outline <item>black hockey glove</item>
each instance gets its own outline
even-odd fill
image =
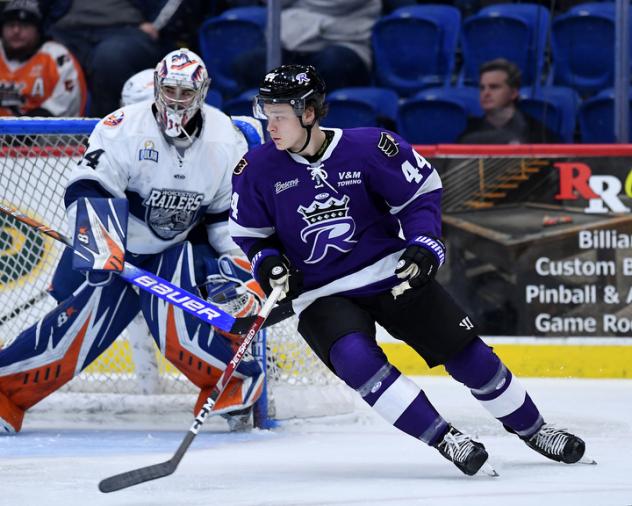
[[[269,295],[276,286],[282,286],[284,290],[284,294],[281,298],[287,297],[289,299],[296,297],[300,290],[302,284],[302,280],[297,270],[290,268],[289,263],[285,258],[277,255],[272,255],[265,258],[258,267],[255,276],[264,292]]]
[[[420,243],[425,245],[412,244],[408,246],[400,258],[396,267],[395,272],[398,278],[405,281],[393,289],[393,295],[397,296],[407,289],[419,287],[424,285],[434,278],[438,269],[443,262],[445,255],[445,247],[442,242],[436,239],[423,237]]]

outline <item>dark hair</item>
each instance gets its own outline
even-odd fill
[[[315,99],[311,98],[307,99],[306,104],[305,103],[306,108],[312,106],[314,109],[315,116],[318,121],[323,118],[327,115],[329,107],[328,103],[324,102],[324,98],[319,97]]]
[[[521,84],[521,72],[517,65],[516,65],[510,61],[503,58],[498,58],[482,64],[479,69],[479,77],[485,73],[493,71],[502,71],[506,73],[507,77],[506,81],[509,87],[513,89],[519,89]]]

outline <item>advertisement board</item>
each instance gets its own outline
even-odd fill
[[[444,234],[448,247],[448,265],[441,275],[452,293],[479,324],[483,335],[572,337],[577,336],[630,336],[632,327],[632,149],[612,146],[536,146],[469,147],[469,154],[462,147],[450,146],[442,153],[440,145],[429,156],[442,175],[444,186]]]

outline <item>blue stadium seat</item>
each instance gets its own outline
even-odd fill
[[[552,27],[551,47],[552,51],[554,84],[573,87],[584,96],[613,85],[614,69],[615,4],[605,2],[581,4],[574,7],[566,13],[555,18]]]
[[[245,7],[237,7],[228,9],[221,13],[219,17],[223,19],[234,20],[245,20],[255,22],[263,29],[265,29],[267,21],[267,11],[266,7],[260,6],[247,6]]]
[[[612,143],[617,142],[614,130],[614,88],[609,88],[600,92],[596,95],[584,101],[580,106],[578,116],[579,128],[582,142],[589,143]],[[632,87],[630,91],[629,131],[632,131]]]
[[[265,47],[265,33],[263,28],[256,22],[249,19],[230,19],[219,17],[210,18],[203,22],[198,31],[199,44],[201,56],[206,64],[214,85],[225,95],[231,96],[236,94],[239,90],[238,84],[231,76],[231,66],[238,56],[256,47]]]
[[[464,63],[462,81],[466,83],[477,83],[480,64],[496,58],[505,58],[516,64],[522,72],[522,83],[528,85],[539,81],[544,67],[544,54],[550,19],[549,9],[535,4],[514,4],[508,3],[488,6],[480,10],[476,15],[468,17],[463,23],[461,39]]]
[[[253,98],[258,92],[258,88],[254,88],[245,91],[236,97],[226,101],[222,108],[225,113],[231,116],[239,116],[237,115],[249,116],[253,116]]]
[[[223,99],[222,94],[218,91],[214,89],[209,89],[205,99],[205,101],[207,104],[220,109],[222,108]]]
[[[550,130],[554,132],[565,142],[573,142],[578,108],[581,100],[576,91],[571,88],[562,86],[543,86],[534,91],[530,88],[525,87],[521,89],[520,99],[518,106],[521,111],[545,124]]]
[[[428,97],[413,97],[402,102],[398,108],[397,125],[398,133],[411,143],[420,144],[454,143],[467,125],[468,112],[462,100],[450,98]]]
[[[392,89],[373,87],[349,87],[336,90],[327,95],[327,101],[329,108],[328,114],[322,121],[323,126],[329,126],[343,128],[350,128],[366,126],[388,126],[389,121],[394,126],[397,110],[399,97]]]
[[[374,69],[377,85],[395,89],[400,95],[407,96],[425,87],[443,85],[448,83],[454,68],[455,55],[461,18],[459,10],[453,6],[428,4],[420,6],[410,6],[399,8],[389,15],[381,18],[374,26],[372,34],[372,43],[374,55]]]
[[[462,86],[460,87],[442,87],[430,88],[421,91],[414,95],[414,97],[433,99],[439,98],[458,101],[466,108],[469,116],[483,116],[483,111],[480,105],[480,95],[478,87],[470,86]]]

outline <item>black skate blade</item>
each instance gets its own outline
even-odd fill
[[[499,475],[495,469],[489,462],[485,462],[481,467],[477,473],[477,475],[486,475],[490,477],[499,477]]]

